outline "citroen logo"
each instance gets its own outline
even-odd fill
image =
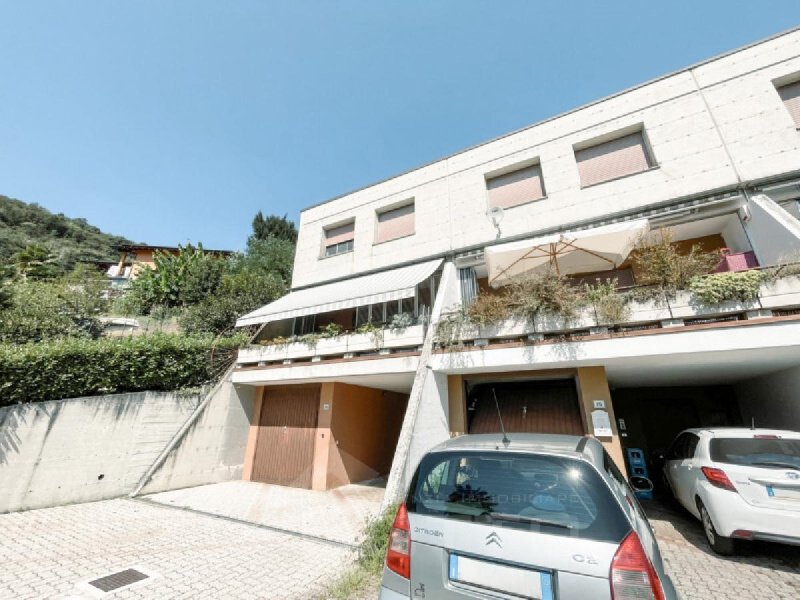
[[[491,532],[486,538],[486,545],[496,544],[500,548],[502,548],[502,540],[496,532]]]
[[[800,479],[800,473],[794,472],[787,472],[785,476],[789,479],[795,480]]]

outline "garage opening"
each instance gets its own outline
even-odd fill
[[[314,462],[314,453],[321,385],[317,384],[268,388],[262,400],[257,439],[251,477],[253,481],[303,488],[311,488]]]
[[[584,435],[584,429],[579,400],[574,378],[552,380],[529,380],[490,382],[467,382],[467,416],[468,432],[472,434],[501,432],[500,415],[506,432]]]

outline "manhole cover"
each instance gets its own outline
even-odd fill
[[[148,575],[134,569],[127,569],[89,582],[89,584],[99,589],[104,592],[108,592],[140,581],[149,577]]]

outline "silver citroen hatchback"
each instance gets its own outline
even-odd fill
[[[509,434],[510,440],[492,434],[459,436],[434,448],[423,458],[413,478],[405,502],[400,505],[391,530],[380,594],[380,600],[423,599],[494,599],[579,600],[629,599],[678,600],[678,596],[665,570],[653,532],[628,483],[596,438],[538,434]]]

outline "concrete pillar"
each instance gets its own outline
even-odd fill
[[[262,405],[265,392],[265,387],[261,386],[255,395],[251,420],[244,456],[243,465],[242,480],[248,481],[252,480],[252,471],[255,452],[260,422]]]
[[[604,366],[596,367],[578,367],[577,372],[577,381],[580,401],[585,430],[588,434],[593,435],[593,428],[591,414],[594,409],[594,400],[602,400],[609,415],[612,433],[611,437],[598,437],[601,443],[623,473],[627,473],[625,462],[621,445],[606,375]]]
[[[449,419],[449,429],[452,436],[465,434],[467,430],[466,399],[464,393],[464,384],[462,375],[448,375],[448,397]]]
[[[330,454],[330,446],[332,442],[332,433],[331,424],[332,420],[335,384],[331,382],[321,383],[317,428],[315,438],[314,455],[312,477],[312,490],[327,490],[328,466]]]

